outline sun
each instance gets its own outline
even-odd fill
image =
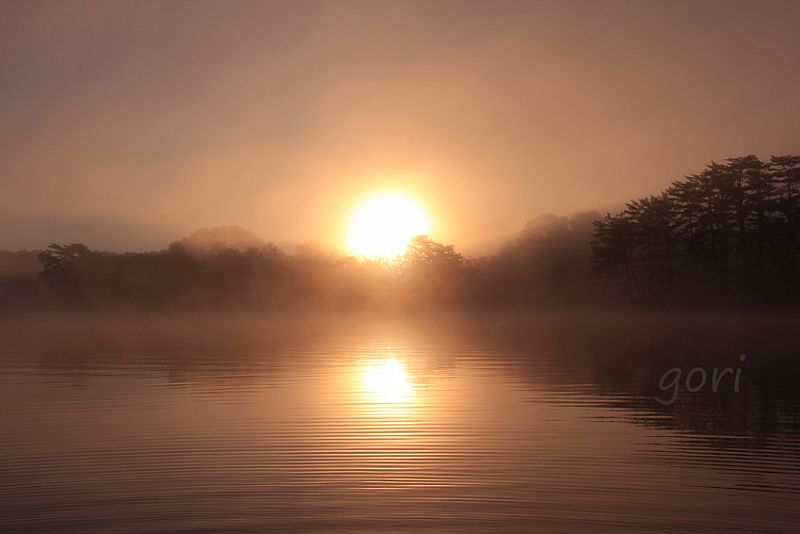
[[[355,255],[373,259],[394,259],[403,254],[412,237],[429,234],[431,229],[430,220],[418,203],[411,198],[401,194],[387,193],[368,198],[358,206],[352,218],[348,235],[348,246]]]

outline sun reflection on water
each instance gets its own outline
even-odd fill
[[[362,383],[363,389],[371,401],[378,403],[406,403],[412,401],[414,394],[414,390],[402,362],[395,358],[387,358],[381,361],[370,364],[364,369],[362,376]]]

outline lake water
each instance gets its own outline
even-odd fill
[[[800,517],[799,321],[795,318],[712,316],[675,317],[575,314],[499,314],[482,316],[304,317],[289,318],[196,316],[92,318],[0,318],[0,530],[4,532],[454,532],[611,531],[796,532]],[[691,394],[682,383],[673,404],[664,407],[653,398],[673,396],[657,387],[664,372],[676,366],[687,372],[698,365],[710,375],[715,367],[741,369],[738,392],[729,373],[714,393],[709,385]]]

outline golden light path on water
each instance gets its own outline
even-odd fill
[[[796,380],[769,392],[787,401],[786,409],[767,431],[751,410],[720,413],[719,397],[709,391],[686,398],[703,410],[692,420],[677,419],[656,407],[648,387],[653,362],[617,357],[623,348],[637,355],[652,347],[652,328],[663,328],[660,317],[632,323],[594,317],[458,317],[432,324],[429,318],[398,320],[358,318],[315,319],[170,317],[104,319],[79,317],[63,324],[40,320],[0,324],[0,388],[9,400],[0,415],[0,446],[0,532],[226,531],[336,532],[598,532],[641,531],[643,516],[669,531],[724,532],[735,522],[742,532],[791,532],[798,521],[798,440],[794,421]],[[667,332],[666,356],[683,359],[686,348],[706,341],[707,332],[725,332],[739,346],[776,332],[740,319],[705,323],[699,333],[693,318]],[[776,343],[787,344],[787,359],[798,351],[794,337],[779,337]],[[599,339],[626,341],[592,353]],[[724,414],[735,427],[707,427]],[[731,340],[709,348],[722,352]],[[671,345],[684,335],[686,345]]]
[[[393,357],[387,357],[381,361],[368,363],[362,372],[362,386],[369,399],[378,403],[400,403],[409,402],[413,399],[414,393],[412,385],[406,372],[404,364],[399,360]]]

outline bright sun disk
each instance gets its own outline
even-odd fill
[[[398,194],[384,194],[367,199],[358,206],[353,216],[348,235],[348,244],[352,252],[356,255],[374,259],[394,259],[403,254],[412,237],[429,234],[431,227],[429,219],[417,202],[406,196]]]

